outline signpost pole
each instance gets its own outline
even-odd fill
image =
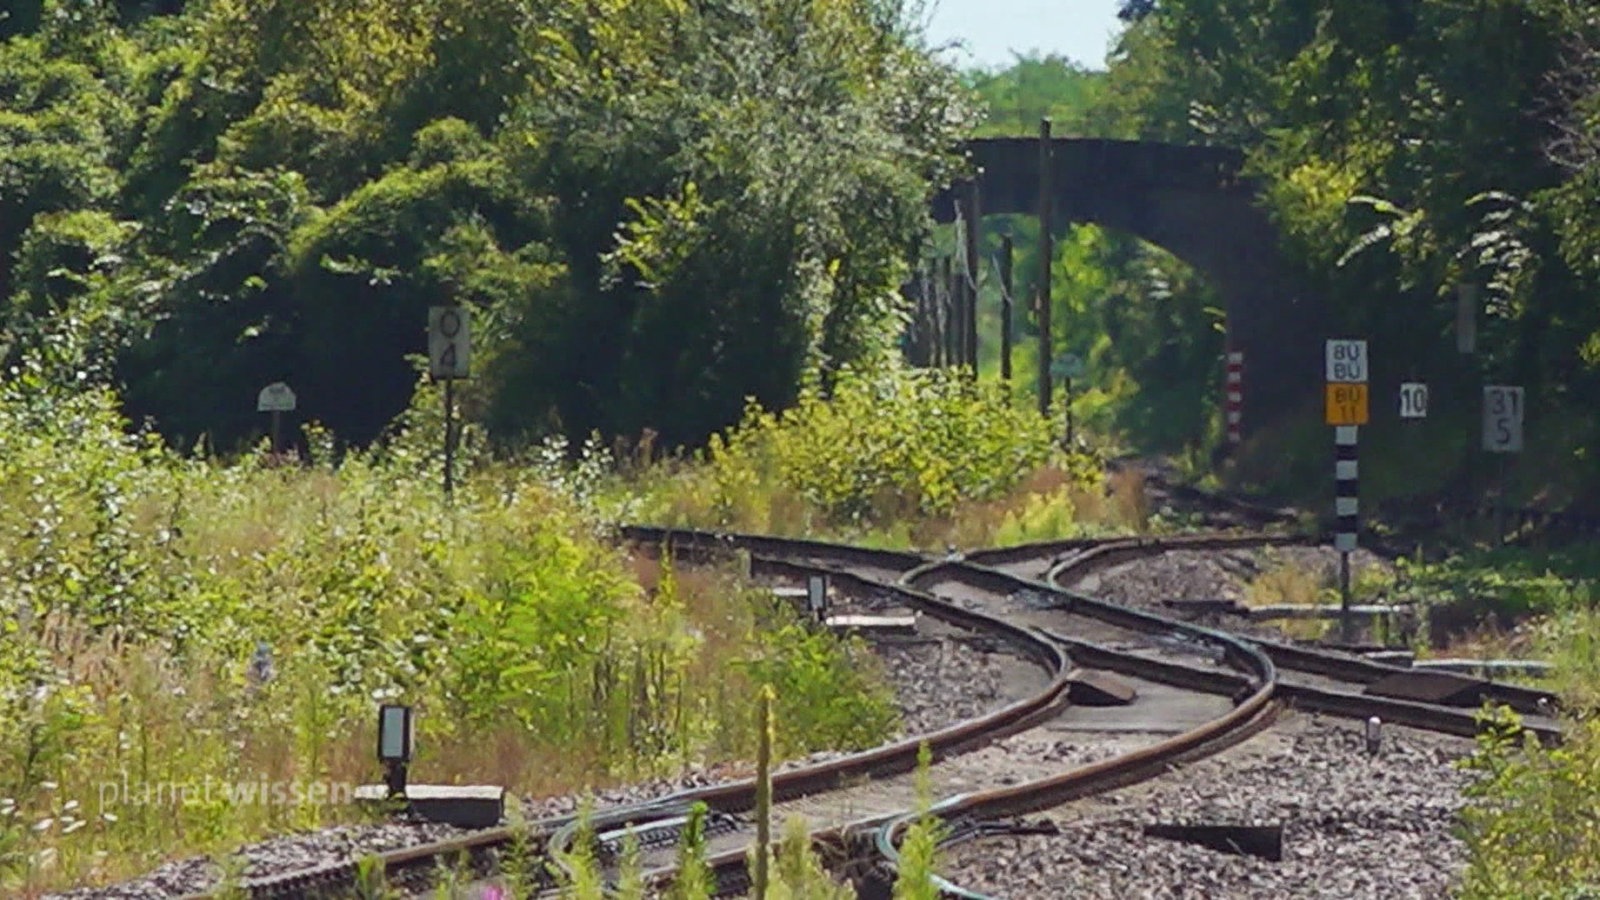
[[[1494,542],[1506,547],[1506,480],[1510,475],[1510,466],[1506,462],[1506,455],[1501,452],[1501,477],[1499,477],[1499,490],[1494,491]]]
[[[1337,527],[1335,537],[1335,545],[1340,557],[1339,586],[1341,601],[1341,642],[1349,646],[1354,640],[1351,602],[1350,554],[1356,548],[1359,529],[1358,479],[1359,475],[1358,450],[1358,426],[1342,425],[1335,428],[1336,506]]]
[[[1242,374],[1244,358],[1243,352],[1232,348],[1231,342],[1226,355],[1226,393],[1225,412],[1226,440],[1228,444],[1236,446],[1242,442],[1242,411],[1243,389]]]
[[[1340,552],[1339,585],[1341,600],[1341,642],[1348,647],[1354,642],[1353,627],[1351,612],[1351,577],[1350,552]]]
[[[1065,425],[1066,449],[1070,452],[1074,444],[1074,422],[1072,405],[1073,393],[1073,380],[1071,374],[1064,376],[1063,387],[1065,414]]]
[[[1047,377],[1053,381],[1053,377],[1060,377],[1062,381],[1064,400],[1064,415],[1065,427],[1064,448],[1070,450],[1074,443],[1075,433],[1072,405],[1072,385],[1073,379],[1084,375],[1087,370],[1084,360],[1075,354],[1066,353],[1051,362],[1047,370]]]
[[[282,414],[296,409],[297,399],[291,388],[283,382],[276,382],[263,388],[257,396],[257,411],[270,413],[270,452],[274,465],[282,451],[281,431],[282,427]]]
[[[470,377],[470,336],[468,311],[465,307],[451,306],[429,308],[429,346],[430,376],[444,381],[444,430],[443,485],[446,504],[453,500],[453,474],[455,447],[455,401],[453,385],[455,379]]]
[[[1354,625],[1351,612],[1350,555],[1357,547],[1359,530],[1358,449],[1359,427],[1369,421],[1367,341],[1363,340],[1331,339],[1326,342],[1325,418],[1328,425],[1334,426],[1335,448],[1335,521],[1334,546],[1340,557],[1339,582],[1340,597],[1341,643],[1348,645],[1354,642]]]
[[[453,433],[454,405],[453,378],[446,378],[444,385],[444,409],[445,415],[444,438],[443,487],[447,503],[453,499],[453,466],[454,448]]]
[[[1507,484],[1509,475],[1508,454],[1521,452],[1523,447],[1523,426],[1525,410],[1525,392],[1521,386],[1489,385],[1484,388],[1483,446],[1484,452],[1501,454],[1494,512],[1496,543],[1502,545],[1506,542],[1507,496]]]

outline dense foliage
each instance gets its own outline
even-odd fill
[[[57,387],[30,365],[0,387],[0,601],[7,612],[0,633],[0,894],[135,874],[173,855],[227,849],[262,834],[359,817],[347,789],[377,779],[372,753],[375,703],[393,697],[419,710],[417,778],[486,781],[536,793],[747,755],[755,732],[727,724],[748,721],[748,695],[760,683],[778,687],[779,754],[872,746],[893,732],[896,718],[871,655],[802,623],[796,612],[721,571],[683,572],[612,549],[582,506],[584,474],[478,462],[447,505],[439,495],[437,450],[418,431],[402,434],[380,451],[349,453],[338,467],[269,466],[254,456],[234,465],[177,456],[152,433],[129,433],[110,393]],[[307,438],[326,456],[331,436],[313,429]]]
[[[905,256],[923,234],[925,196],[956,164],[948,154],[968,122],[955,76],[925,53],[896,0],[747,0],[569,3],[355,0],[309,3],[196,0],[187,4],[42,0],[10,10],[0,55],[0,326],[12,357],[65,319],[90,340],[91,377],[115,377],[136,420],[148,414],[168,437],[227,445],[261,426],[250,401],[264,383],[286,378],[302,397],[300,413],[363,442],[406,405],[414,377],[404,355],[422,350],[426,306],[459,301],[477,309],[478,380],[469,407],[505,440],[553,432],[635,434],[648,426],[673,443],[694,442],[737,419],[748,396],[774,408],[792,401],[804,374],[826,378],[842,364],[881,365],[893,350]]]
[[[1087,453],[1063,453],[1058,424],[1008,400],[1000,384],[976,384],[954,371],[903,369],[873,374],[843,371],[828,399],[812,388],[804,391],[794,406],[777,414],[752,405],[738,426],[713,436],[707,448],[690,459],[666,461],[626,481],[627,515],[667,524],[763,533],[833,537],[901,546],[983,546],[999,542],[1072,536],[1110,526],[1144,527],[1145,523],[1134,501],[1107,501],[1098,459]]]
[[[1593,265],[1595,192],[1596,20],[1587,5],[1541,0],[1423,0],[1414,3],[1259,0],[1164,0],[1134,14],[1107,77],[1106,98],[1128,136],[1240,146],[1269,188],[1267,203],[1301,269],[1334,303],[1335,328],[1369,338],[1381,369],[1433,383],[1439,402],[1427,438],[1438,450],[1410,491],[1465,487],[1462,461],[1471,443],[1454,438],[1478,415],[1477,384],[1522,384],[1530,391],[1530,472],[1514,486],[1527,497],[1555,483],[1559,496],[1594,483],[1592,417],[1566,415],[1600,401],[1600,308],[1593,300],[1600,270]],[[1476,286],[1477,353],[1459,358],[1452,333],[1460,284]],[[1381,430],[1373,433],[1386,444],[1401,438]],[[1395,428],[1392,417],[1382,416],[1377,428]]]

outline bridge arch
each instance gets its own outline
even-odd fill
[[[1243,430],[1248,434],[1302,408],[1317,392],[1327,313],[1325,301],[1296,277],[1279,252],[1279,232],[1256,202],[1260,186],[1241,176],[1243,157],[1238,149],[1100,139],[1052,138],[1050,174],[1053,231],[1075,223],[1094,224],[1130,233],[1169,251],[1209,278],[1223,300],[1230,346],[1245,353],[1245,407]],[[980,214],[1038,214],[1041,169],[1039,138],[974,138],[966,147],[977,174]],[[937,222],[954,221],[963,184],[935,196],[932,211]]]

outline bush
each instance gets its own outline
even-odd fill
[[[722,571],[679,572],[610,547],[584,508],[543,479],[540,467],[497,466],[471,451],[452,504],[443,502],[422,407],[386,448],[328,463],[282,466],[254,454],[232,463],[174,454],[152,435],[127,433],[109,393],[56,390],[37,370],[27,368],[0,389],[0,603],[15,621],[0,648],[0,893],[100,880],[138,872],[172,854],[224,850],[266,833],[351,819],[354,808],[306,793],[270,803],[239,792],[376,780],[372,748],[376,703],[393,697],[419,712],[417,773],[431,780],[487,779],[535,794],[749,751],[751,737],[722,723],[746,714],[744,699],[764,680],[780,687],[794,752],[877,743],[895,724],[890,700],[854,654]],[[331,458],[331,436],[314,428],[306,436],[321,460]]]
[[[1545,622],[1540,631],[1545,651],[1557,665],[1557,677],[1565,709],[1563,745],[1549,749],[1515,740],[1509,731],[1519,717],[1505,709],[1493,714],[1502,727],[1486,732],[1479,740],[1479,750],[1467,764],[1481,776],[1469,791],[1470,804],[1463,814],[1463,833],[1471,853],[1461,895],[1469,900],[1511,896],[1535,898],[1576,898],[1590,895],[1600,883],[1600,832],[1593,827],[1594,810],[1600,799],[1600,721],[1593,716],[1600,693],[1600,655],[1595,652],[1595,635],[1600,627],[1600,614],[1591,608],[1566,612]]]
[[[844,372],[828,397],[815,388],[804,390],[796,406],[778,414],[750,405],[740,425],[712,438],[710,447],[690,464],[667,465],[646,475],[641,515],[663,523],[784,534],[830,534],[849,538],[926,522],[956,520],[974,505],[1027,499],[1015,493],[1053,463],[1063,476],[1039,491],[1051,493],[1064,481],[1098,490],[1098,461],[1084,455],[1067,456],[1056,448],[1057,436],[1051,421],[1008,402],[1003,385],[991,382],[974,385],[954,371],[891,369],[877,373]],[[1013,529],[1033,534],[1036,522],[1050,517],[1024,511],[1031,524],[1014,524]],[[994,516],[997,528],[1005,515]]]

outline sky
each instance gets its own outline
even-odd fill
[[[1007,66],[1012,60],[1011,50],[1023,53],[1036,49],[1043,54],[1060,53],[1091,68],[1102,69],[1109,40],[1120,24],[1115,15],[1120,0],[927,0],[931,13],[927,36],[935,47],[957,39],[966,43],[966,49],[955,52],[954,60],[960,65]]]

